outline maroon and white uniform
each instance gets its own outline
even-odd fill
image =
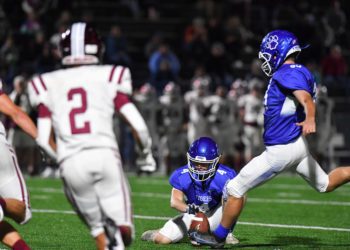
[[[59,163],[67,197],[84,219],[91,229],[91,234],[95,237],[103,232],[103,221],[106,217],[112,219],[118,226],[123,225],[133,227],[129,185],[124,175],[118,146],[113,129],[113,116],[116,111],[122,113],[137,132],[144,146],[150,147],[151,140],[145,123],[133,103],[129,101],[129,97],[132,93],[131,75],[129,69],[121,66],[105,65],[86,65],[59,70],[41,75],[33,78],[29,85],[29,93],[32,105],[39,108],[39,122],[38,126],[39,140],[47,140],[48,130],[46,124],[51,118],[56,137],[57,149],[57,158]]]
[[[31,213],[29,201],[29,197],[26,185],[17,161],[17,158],[14,150],[8,142],[6,138],[6,132],[4,126],[0,121],[0,197],[5,198],[11,198],[16,199],[22,201],[26,204],[26,215],[24,219],[21,223],[22,224],[26,223],[31,217]],[[2,83],[0,79],[0,95],[4,94],[3,93],[2,88]]]

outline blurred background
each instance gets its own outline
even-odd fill
[[[266,33],[274,29],[286,29],[295,33],[302,45],[311,45],[299,55],[299,61],[308,67],[314,75],[318,86],[318,132],[309,140],[315,156],[327,171],[336,166],[350,161],[350,79],[349,75],[350,51],[350,2],[345,0],[298,0],[292,1],[264,0],[176,0],[172,1],[145,0],[2,0],[0,11],[0,74],[5,92],[36,121],[36,111],[31,108],[26,91],[27,82],[33,75],[60,69],[59,43],[61,34],[72,22],[81,21],[91,23],[99,32],[104,42],[105,48],[103,63],[129,66],[132,72],[134,92],[133,99],[146,120],[153,138],[153,151],[158,163],[158,174],[167,175],[174,169],[186,163],[186,153],[189,143],[199,136],[212,136],[217,142],[223,154],[222,161],[238,170],[254,156],[263,150],[261,138],[263,118],[263,97],[268,80],[260,69],[260,63],[257,56],[261,40]],[[8,137],[17,153],[20,166],[25,174],[33,176],[57,177],[56,165],[48,163],[43,164],[34,142],[6,118],[1,117],[8,130]],[[126,172],[136,172],[134,143],[130,130],[116,118],[115,123],[116,132]]]

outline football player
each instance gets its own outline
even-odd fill
[[[236,172],[232,169],[219,163],[221,155],[215,141],[208,137],[200,137],[191,144],[187,153],[188,163],[174,171],[170,177],[169,181],[172,187],[171,198],[171,206],[182,214],[166,222],[164,226],[158,230],[150,230],[142,233],[141,240],[152,241],[158,244],[167,244],[179,242],[188,232],[195,213],[201,211],[207,215],[209,223],[211,229],[215,229],[219,225],[222,212],[222,202],[225,202],[225,197],[223,197],[223,192],[226,182],[236,176]],[[237,244],[238,240],[232,235],[233,224],[230,229],[231,233],[226,238],[226,244]]]
[[[185,117],[185,111],[184,102],[179,85],[173,82],[168,82],[163,90],[163,95],[159,96],[161,123],[158,127],[160,132],[161,137],[159,149],[160,149],[159,155],[162,156],[162,162],[164,166],[162,170],[168,176],[174,171],[185,158],[186,149],[188,145],[186,136],[184,123]]]
[[[276,30],[269,33],[263,38],[260,48],[259,57],[263,62],[261,67],[264,73],[271,78],[265,94],[264,133],[263,137],[266,149],[262,154],[252,159],[227,186],[228,198],[220,225],[214,230],[213,235],[192,233],[191,238],[200,244],[209,245],[215,248],[222,248],[225,243],[225,239],[232,225],[237,219],[243,207],[244,194],[253,188],[271,179],[283,171],[288,169],[293,170],[306,180],[311,186],[319,192],[331,192],[341,185],[350,181],[350,166],[336,168],[327,175],[309,152],[305,137],[316,132],[315,113],[315,98],[316,86],[313,75],[305,66],[296,63],[296,58],[302,49],[295,35],[285,30]]]
[[[0,206],[0,241],[10,248],[17,250],[25,250],[30,249],[28,245],[23,240],[17,231],[8,221],[4,219],[5,216],[20,224],[26,224],[31,218],[31,211],[29,201],[29,197],[26,185],[19,166],[15,152],[6,139],[6,132],[2,123],[0,121]],[[13,122],[34,139],[37,139],[37,130],[33,122],[21,108],[14,104],[11,100],[2,90],[2,83],[0,79],[0,112],[10,117]]]
[[[143,166],[143,171],[155,171],[155,161],[151,153],[151,138],[144,120],[135,106],[128,97],[132,94],[132,86],[130,70],[126,67],[109,65],[99,65],[102,49],[101,41],[97,32],[88,24],[79,22],[74,24],[62,34],[61,46],[62,54],[62,63],[65,68],[34,77],[29,86],[29,93],[32,105],[38,108],[38,122],[39,140],[47,143],[53,125],[57,146],[57,156],[66,196],[81,218],[90,229],[91,234],[95,241],[97,249],[123,249],[131,243],[134,233],[129,185],[123,171],[119,149],[113,130],[113,116],[115,112],[121,115],[132,128],[140,151],[137,163]]]

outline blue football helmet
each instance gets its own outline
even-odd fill
[[[297,38],[293,33],[283,30],[274,30],[266,35],[263,39],[261,44],[259,53],[259,57],[263,62],[261,66],[262,71],[268,76],[272,76],[272,75],[283,63],[288,56],[296,52],[302,51]]]
[[[216,167],[219,161],[221,155],[220,155],[218,147],[214,140],[208,137],[201,137],[196,140],[191,144],[187,153],[188,163],[189,172],[192,178],[197,181],[204,181],[214,176],[216,171]]]

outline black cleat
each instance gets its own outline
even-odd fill
[[[225,239],[222,240],[222,241],[218,239],[213,235],[209,234],[204,234],[197,231],[191,231],[193,232],[189,232],[189,238],[193,241],[197,242],[200,245],[206,245],[216,249],[223,249],[225,244]]]

